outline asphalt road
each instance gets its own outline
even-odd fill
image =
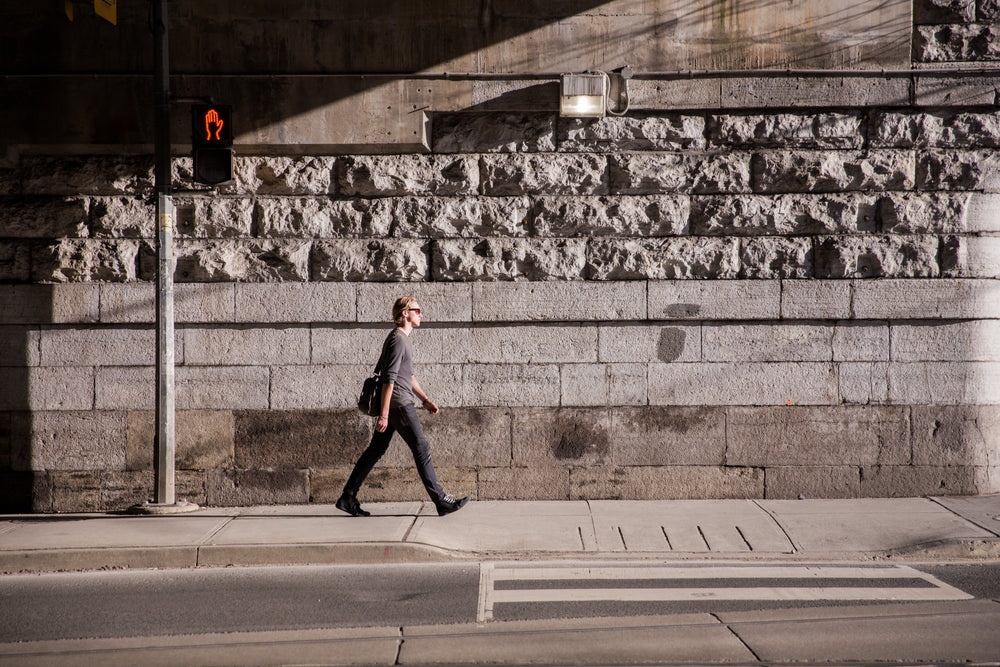
[[[196,633],[307,629],[312,628],[466,622],[475,617],[479,572],[477,564],[457,565],[373,566],[313,566],[95,572],[0,576],[0,594],[5,612],[0,617],[1,642],[71,638],[149,636]]]
[[[355,627],[396,627],[515,620],[634,616],[696,611],[715,612],[927,600],[1000,599],[1000,562],[909,566],[891,564],[819,566],[783,563],[725,564],[687,563],[501,564],[455,563],[412,565],[270,567],[145,571],[117,571],[0,576],[0,642],[87,638],[149,637],[217,632],[250,632]]]

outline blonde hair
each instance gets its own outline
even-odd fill
[[[397,326],[402,326],[404,318],[403,313],[412,305],[417,302],[417,298],[407,295],[401,297],[394,302],[392,309],[392,314],[394,322]]]

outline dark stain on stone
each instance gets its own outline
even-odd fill
[[[177,228],[192,234],[195,229],[195,207],[192,205],[175,206],[175,212],[177,223]]]
[[[692,317],[696,315],[700,312],[700,306],[696,304],[673,304],[665,307],[665,313],[668,317],[683,318]]]
[[[579,415],[559,415],[552,426],[552,452],[556,459],[563,460],[578,460],[590,455],[595,455],[599,458],[604,458],[610,451],[610,439],[606,429],[596,424],[588,423]]]
[[[704,428],[706,423],[714,422],[721,418],[718,409],[709,407],[650,407],[638,410],[633,416],[632,427],[637,431],[658,433],[659,432],[670,432],[680,434],[684,434],[693,429]]]
[[[557,459],[578,459],[583,457],[589,445],[583,440],[578,438],[576,433],[572,434],[562,433],[553,450]]]
[[[477,408],[473,408],[465,411],[466,420],[469,427],[477,427],[482,425],[486,422],[486,418],[482,410]]]
[[[236,466],[276,468],[297,467],[306,462],[312,465],[350,465],[367,445],[371,435],[371,420],[354,410],[247,410],[234,412],[234,453]]]
[[[865,278],[878,277],[882,275],[882,269],[881,262],[878,256],[872,253],[859,255],[857,262],[857,274],[861,277]]]
[[[683,353],[685,342],[685,333],[682,329],[676,328],[665,328],[661,330],[657,348],[657,356],[660,361],[667,362],[671,362],[677,360]]]

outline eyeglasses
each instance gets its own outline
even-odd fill
[[[409,308],[406,310],[411,311],[419,314],[421,313],[421,309],[419,308]]]

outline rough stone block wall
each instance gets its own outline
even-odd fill
[[[915,31],[914,38],[915,45],[914,60],[927,63],[964,62],[988,62],[1000,60],[1000,4],[995,0],[914,0],[914,11]]]
[[[1000,492],[1000,118],[993,100],[930,107],[868,104],[854,108],[698,108],[586,120],[559,119],[554,113],[474,112],[433,115],[433,153],[392,155],[237,155],[235,184],[216,191],[192,184],[190,159],[173,161],[178,213],[176,287],[177,496],[205,505],[333,502],[373,429],[352,406],[388,328],[390,302],[405,292],[419,297],[427,322],[413,337],[421,383],[443,411],[423,420],[440,477],[447,490],[481,499],[873,497]],[[150,498],[153,483],[155,267],[151,157],[22,155],[12,168],[0,168],[0,478],[6,510],[65,511],[121,509]],[[996,60],[998,5],[994,0],[917,0],[914,58],[926,64]],[[406,450],[398,440],[363,491],[366,501],[424,498]]]
[[[374,362],[393,298],[405,292],[419,295],[428,323],[413,337],[423,386],[445,409],[424,422],[446,487],[479,498],[843,497],[987,492],[1000,489],[1000,263],[1000,163],[991,157],[1000,137],[997,112],[872,109],[839,113],[646,114],[592,121],[560,121],[547,114],[456,114],[436,119],[436,154],[395,156],[237,157],[238,180],[220,193],[201,192],[185,181],[189,163],[178,159],[177,319],[178,495],[208,505],[333,501],[371,432],[370,420],[350,409],[361,380]],[[153,386],[152,182],[148,160],[27,157],[3,179],[3,362],[0,374],[0,438],[6,479],[35,510],[117,509],[148,498],[152,484]],[[421,498],[404,446],[396,446],[365,491],[369,499]]]

